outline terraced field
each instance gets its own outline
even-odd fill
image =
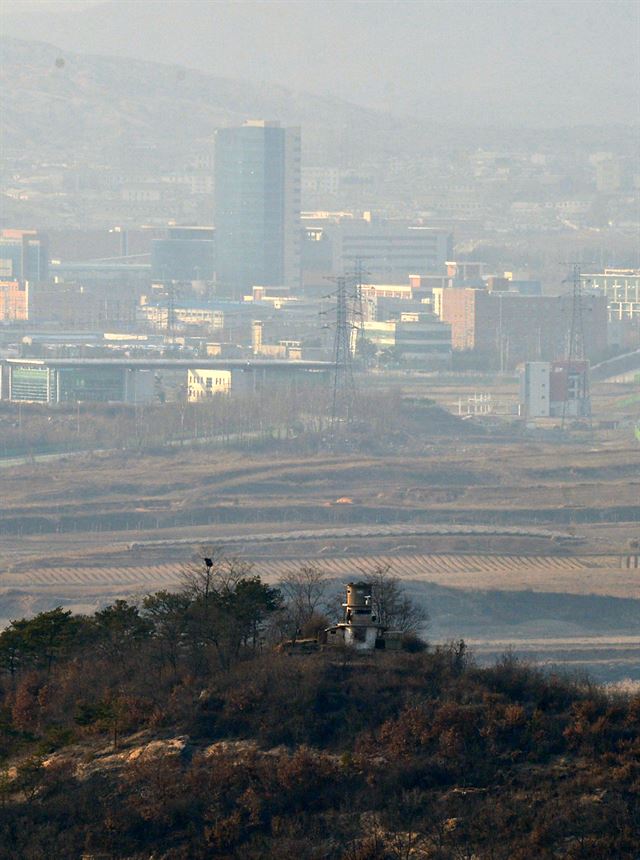
[[[555,642],[557,654],[570,652],[572,642],[588,641],[596,650],[627,642],[606,671],[613,677],[635,675],[631,658],[640,629],[640,571],[619,567],[634,540],[640,539],[640,450],[604,439],[592,447],[466,438],[462,439],[423,439],[418,452],[380,456],[279,456],[186,449],[159,455],[97,454],[3,469],[0,532],[0,620],[61,604],[88,611],[121,595],[138,595],[179,583],[181,568],[200,546],[221,545],[256,564],[256,570],[273,581],[304,562],[315,563],[340,582],[387,562],[415,596],[430,608],[432,638],[469,637],[488,653],[500,643]]]
[[[413,582],[426,581],[456,588],[547,591],[570,594],[595,594],[630,597],[637,591],[640,598],[640,570],[620,568],[620,559],[614,556],[536,556],[385,554],[328,558],[308,557],[276,559],[258,557],[254,553],[251,557],[257,573],[269,581],[275,582],[304,565],[315,565],[329,577],[342,582],[373,570],[378,566],[389,566],[395,575]],[[43,589],[84,588],[90,595],[96,588],[111,590],[115,596],[121,589],[147,591],[178,585],[188,563],[178,562],[146,566],[99,567],[45,567],[29,572],[5,574],[2,581],[5,588],[38,590]]]
[[[372,524],[413,522],[560,526],[640,520],[640,453],[639,449],[554,450],[549,446],[497,446],[486,443],[450,449],[440,444],[425,455],[410,457],[312,458],[265,463],[263,458],[190,451],[146,458],[112,455],[87,456],[54,464],[27,465],[6,470],[2,476],[3,504],[0,535],[91,534],[185,530],[200,526],[252,526],[269,523],[281,527],[359,523]]]

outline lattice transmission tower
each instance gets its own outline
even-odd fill
[[[331,417],[331,430],[333,435],[343,426],[348,424],[352,421],[356,395],[353,373],[352,330],[349,309],[349,300],[346,277],[339,277],[336,281],[336,317],[333,356],[334,370]]]
[[[566,369],[567,379],[564,395],[562,411],[561,429],[564,429],[569,402],[578,399],[581,405],[577,410],[577,415],[586,418],[591,426],[591,405],[589,385],[589,369],[586,360],[581,272],[581,265],[573,262],[571,276],[572,292],[571,319],[567,347]],[[574,382],[574,391],[570,391],[570,381],[573,375]],[[570,397],[571,392],[574,396]]]
[[[354,355],[360,356],[365,338],[364,329],[365,315],[364,311],[363,288],[363,280],[366,273],[363,267],[361,258],[356,258],[353,275],[353,287],[352,330],[353,344],[352,351]]]

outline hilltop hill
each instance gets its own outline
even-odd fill
[[[605,4],[528,0],[506,4],[500,0],[434,2],[430,0],[395,0],[320,2],[313,0],[152,0],[87,2],[31,2],[27,0],[4,0],[4,32],[23,38],[52,41],[66,50],[96,54],[114,54],[128,58],[177,63],[225,77],[254,80],[337,97],[404,116],[433,117],[452,124],[545,126],[633,122],[638,70],[637,31],[637,4],[630,0]]]
[[[427,653],[318,654],[291,656],[270,651],[240,660],[227,671],[218,668],[213,646],[176,654],[170,649],[175,607],[164,594],[153,637],[125,606],[97,617],[102,634],[74,645],[23,668],[14,684],[7,673],[1,678],[0,769],[0,858],[81,857],[180,860],[216,857],[243,860],[452,860],[468,856],[481,860],[595,860],[636,858],[640,835],[637,811],[640,780],[638,719],[640,700],[607,693],[588,684],[545,677],[508,657],[492,668],[476,669],[461,644]]]
[[[309,140],[313,138],[317,152],[330,152],[352,135],[366,156],[367,147],[384,145],[384,134],[391,135],[395,127],[391,117],[335,99],[298,92],[257,81],[233,80],[177,66],[116,57],[76,54],[48,44],[5,37],[0,40],[0,102],[5,150],[25,150],[30,156],[52,154],[66,160],[81,152],[93,151],[107,153],[112,149],[153,147],[174,153],[188,152],[198,142],[211,137],[216,127],[255,117],[274,118],[291,125],[303,125]]]
[[[612,129],[606,125],[577,129],[552,129],[502,128],[486,125],[452,126],[443,122],[441,112],[417,113],[410,117],[397,117],[391,104],[375,110],[339,98],[307,92],[300,76],[300,90],[269,83],[261,74],[248,79],[220,76],[178,65],[125,57],[78,53],[43,42],[30,41],[5,35],[0,38],[0,113],[2,117],[3,153],[40,161],[89,164],[110,167],[143,166],[155,171],[182,169],[194,154],[199,156],[211,151],[213,133],[218,127],[260,117],[302,127],[303,163],[358,168],[370,158],[382,163],[386,159],[455,150],[461,146],[520,147],[525,140],[531,148],[552,144],[563,149],[583,146],[585,138],[593,148],[612,146]],[[635,140],[635,129],[619,126],[614,130],[618,142]]]

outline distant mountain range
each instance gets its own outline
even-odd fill
[[[638,82],[640,74],[640,6],[636,0],[605,2],[567,0],[332,0],[78,0],[2,0],[2,33],[26,40],[48,41],[71,53],[118,56],[135,69],[134,59],[180,65],[223,78],[252,81],[258,92],[262,86],[319,94],[385,112],[458,126],[551,127],[639,122]]]
[[[0,117],[3,152],[19,152],[39,160],[66,161],[76,158],[112,164],[140,149],[161,151],[165,165],[175,157],[177,166],[192,153],[203,153],[211,144],[215,128],[253,118],[277,119],[285,124],[302,126],[303,163],[357,166],[367,160],[438,150],[483,147],[547,146],[550,142],[562,149],[573,145],[607,149],[616,134],[620,141],[636,134],[631,127],[614,128],[603,123],[588,129],[557,130],[491,126],[482,127],[446,125],[426,116],[405,118],[331,97],[290,89],[257,80],[231,79],[175,65],[126,58],[77,53],[44,43],[3,36],[0,40]]]
[[[195,149],[199,141],[210,139],[218,126],[239,123],[248,118],[278,119],[286,124],[304,126],[308,145],[312,140],[321,160],[358,143],[363,154],[384,144],[384,138],[397,132],[398,122],[390,116],[327,97],[299,93],[264,83],[227,79],[173,65],[118,58],[76,54],[48,44],[5,37],[0,40],[0,106],[4,148],[63,159],[88,150],[154,146],[177,153]]]

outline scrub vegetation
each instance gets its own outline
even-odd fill
[[[404,651],[359,653],[338,649],[308,653],[278,647],[283,638],[321,626],[332,598],[317,571],[306,568],[277,588],[263,583],[246,564],[214,555],[211,565],[189,567],[181,591],[150,594],[138,606],[121,600],[87,617],[57,609],[14,622],[0,634],[0,858],[78,857],[139,858],[334,858],[340,860],[563,858],[633,858],[640,838],[640,698],[606,691],[585,680],[548,676],[507,654],[489,668],[478,668],[463,641],[432,649],[408,632]],[[410,610],[388,571],[380,570],[382,600],[391,593],[390,613]]]

